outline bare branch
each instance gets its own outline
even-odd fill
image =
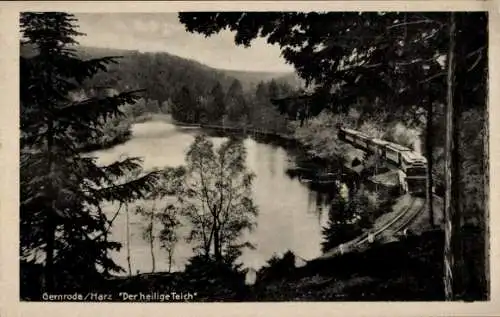
[[[426,83],[436,78],[447,74],[447,72],[441,72],[439,73],[438,73],[424,80],[419,82],[421,84]]]
[[[111,220],[107,221],[108,225],[108,229],[107,227],[106,230],[97,236],[97,237],[93,239],[96,240],[102,236],[107,234],[108,233],[112,227],[113,222],[114,222],[118,215],[122,207],[123,203],[121,201],[119,207],[113,216]],[[101,213],[102,211],[99,205],[98,207]]]
[[[479,48],[478,49],[473,51],[466,55],[466,58],[469,58],[478,53],[482,54],[482,53],[486,48],[486,46],[483,46]]]
[[[433,20],[427,19],[423,19],[425,20],[420,20],[408,22],[401,23],[395,24],[392,25],[387,27],[387,29],[391,29],[403,26],[413,25],[418,24],[437,24],[441,26],[442,25],[440,22]]]
[[[482,51],[480,51],[478,56],[474,63],[473,64],[468,70],[467,68],[467,72],[469,72],[473,70],[479,63],[483,56]]]

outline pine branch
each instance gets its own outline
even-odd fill
[[[155,183],[159,179],[160,175],[160,171],[152,171],[141,177],[125,183],[114,185],[97,190],[96,192],[99,196],[108,201],[115,201],[124,202],[124,203],[143,198],[146,196],[145,192],[154,190]]]
[[[78,84],[82,84],[87,78],[91,78],[96,74],[101,71],[107,71],[108,64],[115,64],[119,63],[115,60],[123,57],[119,56],[112,56],[92,59],[84,61],[74,57],[69,56],[65,56],[62,58],[58,59],[58,63],[55,65],[57,72],[68,78],[73,78]]]
[[[98,122],[103,119],[105,120],[109,118],[113,115],[119,114],[122,112],[117,108],[120,106],[127,103],[134,103],[139,97],[133,94],[144,91],[145,90],[134,90],[136,91],[125,92],[113,97],[97,98],[91,98],[81,101],[72,103],[62,108],[57,109],[54,113],[55,116],[65,118],[76,121],[94,122]]]
[[[117,161],[109,165],[102,167],[101,168],[106,175],[112,175],[117,178],[120,177],[124,176],[126,171],[127,172],[132,171],[141,168],[142,159],[138,157],[133,157],[129,158],[125,158],[125,159],[121,161]]]
[[[108,226],[100,235],[95,238],[96,239],[100,238],[100,237],[108,234],[112,227],[115,220],[119,214],[122,207],[124,203],[122,202],[121,201],[119,207],[113,216],[110,220],[107,220]]]

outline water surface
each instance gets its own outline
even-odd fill
[[[247,166],[256,176],[253,186],[253,198],[259,209],[256,229],[247,235],[250,241],[256,245],[255,251],[245,249],[240,259],[244,266],[259,269],[274,254],[281,254],[289,249],[306,260],[320,255],[321,229],[325,222],[324,200],[322,196],[311,190],[297,179],[290,178],[285,172],[293,161],[292,154],[282,147],[263,143],[248,138],[243,141],[247,151]],[[133,125],[132,138],[125,143],[106,150],[92,153],[105,165],[125,156],[142,156],[145,169],[168,166],[174,167],[184,164],[185,154],[195,135],[201,131],[195,128],[182,128],[165,122],[152,121]],[[145,223],[144,219],[130,211],[130,244],[132,273],[151,271],[152,265],[149,242],[144,239],[142,233]],[[111,234],[111,239],[123,243],[122,251],[113,253],[113,257],[118,264],[127,270],[126,233],[126,215],[123,208],[115,221]],[[193,255],[191,246],[181,238],[175,249],[173,271],[182,269],[189,257]],[[161,246],[157,240],[153,246],[156,259],[156,271],[168,271],[168,260],[167,253]],[[106,213],[111,216],[118,208],[117,204],[105,206]],[[216,146],[223,142],[224,138],[211,138]],[[185,227],[179,230],[180,235],[186,235],[189,229]]]

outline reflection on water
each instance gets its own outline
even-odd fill
[[[259,209],[257,229],[245,236],[256,245],[256,250],[244,250],[240,259],[246,267],[260,268],[274,254],[291,250],[299,256],[306,259],[320,255],[321,229],[326,220],[328,196],[312,191],[297,179],[291,178],[285,173],[292,160],[284,148],[258,142],[247,137],[244,142],[247,152],[247,166],[256,175],[253,188],[253,197]],[[115,147],[94,153],[103,164],[110,163],[124,155],[142,157],[145,169],[167,166],[178,166],[184,163],[185,154],[195,135],[201,131],[197,129],[186,129],[162,122],[147,122],[134,125],[131,140]],[[130,206],[132,272],[151,272],[151,260],[149,243],[142,238],[142,230],[145,225],[142,219],[133,213]],[[126,258],[126,214],[122,211],[116,220],[112,232],[112,239],[122,242],[124,246],[121,251],[112,255],[121,267],[127,267]],[[175,249],[173,269],[182,269],[188,259],[192,254],[191,246],[181,239]],[[160,249],[158,240],[155,244],[156,271],[168,270],[167,251]],[[117,210],[118,205],[109,205],[104,208],[110,216]],[[223,142],[224,138],[211,138],[216,146]],[[181,236],[187,234],[190,228],[183,227],[180,231]]]

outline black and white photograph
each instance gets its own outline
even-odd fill
[[[22,11],[19,15],[19,298],[20,302],[100,302],[157,303],[216,302],[482,302],[491,300],[489,193],[489,15],[487,11],[327,11],[219,11],[140,12]]]

